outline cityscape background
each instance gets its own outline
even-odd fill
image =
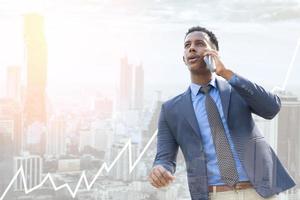
[[[156,152],[155,132],[161,105],[164,101],[185,91],[190,84],[189,73],[182,60],[184,35],[189,27],[197,25],[204,26],[213,31],[219,39],[220,54],[226,66],[235,72],[278,94],[282,102],[281,112],[273,120],[266,120],[254,115],[258,127],[298,185],[290,190],[280,195],[280,200],[300,200],[300,82],[298,76],[300,72],[300,2],[295,0],[260,0],[200,1],[193,0],[186,2],[178,0],[67,0],[63,1],[51,0],[36,1],[0,0],[0,192],[0,199],[39,200],[83,199],[100,200],[120,199],[141,200],[185,200],[190,199],[183,156],[179,152],[176,175],[176,181],[166,188],[154,189],[147,180]],[[77,191],[74,198],[67,188],[55,191],[50,180],[26,195],[25,183],[28,190],[40,184],[49,173],[57,186],[67,183],[73,191]],[[83,172],[90,183],[98,175],[92,187],[88,190],[82,182],[76,190],[77,184]],[[8,185],[21,166],[25,179],[20,174],[9,188]],[[103,170],[101,174],[97,174],[105,162],[108,166],[115,163],[109,172]],[[138,160],[131,172],[129,164],[130,155],[133,163]],[[131,156],[127,148],[123,151],[129,140],[131,145]]]

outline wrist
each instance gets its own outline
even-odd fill
[[[227,80],[227,81],[231,79],[234,74],[231,70],[227,69],[222,70],[219,74],[220,76]]]

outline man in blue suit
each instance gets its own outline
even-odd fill
[[[277,194],[294,186],[295,183],[282,165],[277,157],[256,126],[252,117],[253,113],[266,119],[271,119],[279,112],[281,105],[279,97],[267,91],[262,87],[233,72],[225,66],[218,55],[219,46],[216,36],[210,31],[202,27],[191,27],[186,34],[184,41],[184,53],[183,60],[190,71],[191,83],[187,91],[169,100],[162,105],[158,124],[157,151],[153,167],[149,176],[149,181],[154,187],[159,188],[169,185],[175,179],[176,159],[179,146],[182,151],[185,159],[189,189],[192,200],[220,199],[224,200],[237,199],[249,200],[266,199],[277,199]],[[215,62],[215,75],[207,68],[204,60],[204,56],[211,56]]]

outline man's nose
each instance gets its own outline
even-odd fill
[[[189,52],[196,52],[195,48],[193,44],[192,43],[189,49]]]

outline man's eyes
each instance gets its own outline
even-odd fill
[[[205,48],[206,44],[207,43],[201,42],[197,42],[196,41],[195,46],[204,46]],[[183,46],[186,48],[188,48],[191,44],[192,43],[187,43]]]
[[[201,46],[205,46],[207,45],[203,42],[198,42],[194,45]]]

